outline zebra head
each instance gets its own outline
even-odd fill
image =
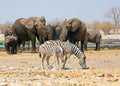
[[[80,58],[79,59],[79,64],[81,65],[82,69],[88,69],[90,68],[86,66],[86,56],[84,54],[84,57]]]

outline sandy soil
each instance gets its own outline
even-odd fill
[[[99,51],[86,51],[85,54],[87,57],[87,65],[91,68],[86,70],[81,69],[80,65],[78,63],[77,58],[76,58],[73,56],[72,55],[70,61],[71,65],[71,69],[67,70],[63,70],[59,68],[63,65],[61,63],[60,66],[57,66],[55,67],[58,69],[54,70],[41,70],[40,67],[40,59],[38,55],[38,53],[28,53],[30,52],[19,53],[16,55],[10,55],[5,52],[0,52],[0,86],[120,86],[120,50],[103,50]],[[66,67],[69,67],[68,63],[67,65],[66,63]],[[55,64],[57,65],[57,63]]]

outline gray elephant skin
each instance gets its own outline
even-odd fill
[[[68,20],[65,19],[62,24],[62,29],[60,37],[61,42],[62,41],[66,41],[68,38],[70,42],[75,44],[77,40],[78,41],[81,41],[81,50],[84,51],[83,47],[84,49],[84,42],[86,37],[87,31],[87,29],[85,23],[77,18],[72,18]]]
[[[99,51],[100,49],[100,45],[101,37],[102,37],[99,31],[99,29],[93,29],[91,30],[87,30],[87,35],[85,41],[85,47],[84,45],[86,51],[87,49],[87,43],[89,42],[97,44],[96,45],[95,50]]]
[[[49,24],[47,26],[46,24],[44,28],[40,28],[38,32],[39,33],[39,37],[40,35],[42,39],[41,39],[43,43],[48,40],[55,40],[55,34],[56,36],[55,27]]]
[[[17,54],[17,38],[13,36],[6,36],[5,39],[5,47],[8,54]]]
[[[37,38],[40,42],[41,45],[42,43],[41,44],[42,40],[41,42],[42,37],[41,39],[38,32],[39,30],[37,29],[43,28],[45,25],[46,21],[44,17],[31,17],[29,18],[25,19],[27,18],[20,18],[15,21],[12,27],[13,36],[17,37],[18,41],[19,48],[20,50],[20,44],[24,41],[31,41],[32,45],[32,52],[36,52],[36,45],[35,47],[36,41],[36,36]]]
[[[53,26],[55,29],[55,40],[60,40],[60,36],[62,29],[61,22],[59,22],[53,25]]]

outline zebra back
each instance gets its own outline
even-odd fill
[[[81,58],[86,58],[85,54],[75,45],[69,42],[62,42],[59,40],[56,41],[50,40],[49,41],[53,46],[54,44],[57,45],[61,46],[62,50],[63,48],[64,54],[70,53],[75,55],[78,59]]]
[[[63,49],[59,46],[58,45],[54,45],[50,42],[49,41],[45,42],[45,43],[40,45],[39,49],[39,53],[43,53],[47,55],[52,55],[56,53],[63,53]]]

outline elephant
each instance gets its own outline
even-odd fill
[[[2,35],[3,33],[5,37],[8,36],[12,36],[12,24],[3,24],[1,25],[0,26],[0,32]]]
[[[68,39],[70,42],[75,44],[77,40],[78,41],[81,41],[81,51],[84,52],[84,43],[86,36],[87,32],[87,28],[84,22],[80,20],[77,18],[72,18],[68,20],[66,19],[64,20],[62,24],[62,30],[60,36],[60,40],[62,41],[66,41]]]
[[[5,47],[8,54],[17,54],[17,38],[13,36],[6,36],[5,39]]]
[[[60,40],[60,34],[62,30],[61,22],[59,22],[53,25],[55,29],[55,40]]]
[[[46,25],[45,29],[47,29],[47,35],[48,33],[47,40],[55,40],[56,30],[55,32],[55,27],[49,24],[50,25]]]
[[[55,40],[55,36],[56,32],[55,31],[55,27],[49,24],[47,26],[46,24],[44,28],[40,28],[38,32],[39,33],[39,37],[40,35],[42,39],[42,42],[44,42],[48,40]]]
[[[42,39],[40,35],[39,37],[39,32],[38,34],[39,29],[44,27],[46,23],[45,17],[41,16],[43,17],[30,17],[26,19],[27,18],[20,18],[16,20],[12,26],[12,28],[13,36],[17,37],[18,41],[19,48],[18,46],[19,50],[20,48],[20,44],[24,41],[31,41],[32,45],[32,52],[36,52],[36,45],[35,47],[36,41],[36,36],[37,38],[40,42],[41,45],[42,43],[41,39]]]
[[[102,38],[101,34],[98,29],[94,29],[90,30],[87,30],[87,35],[85,41],[85,47],[84,45],[86,51],[87,49],[87,44],[88,42],[95,43],[96,43],[96,47],[95,50],[99,51],[100,50],[100,46],[101,36]]]

